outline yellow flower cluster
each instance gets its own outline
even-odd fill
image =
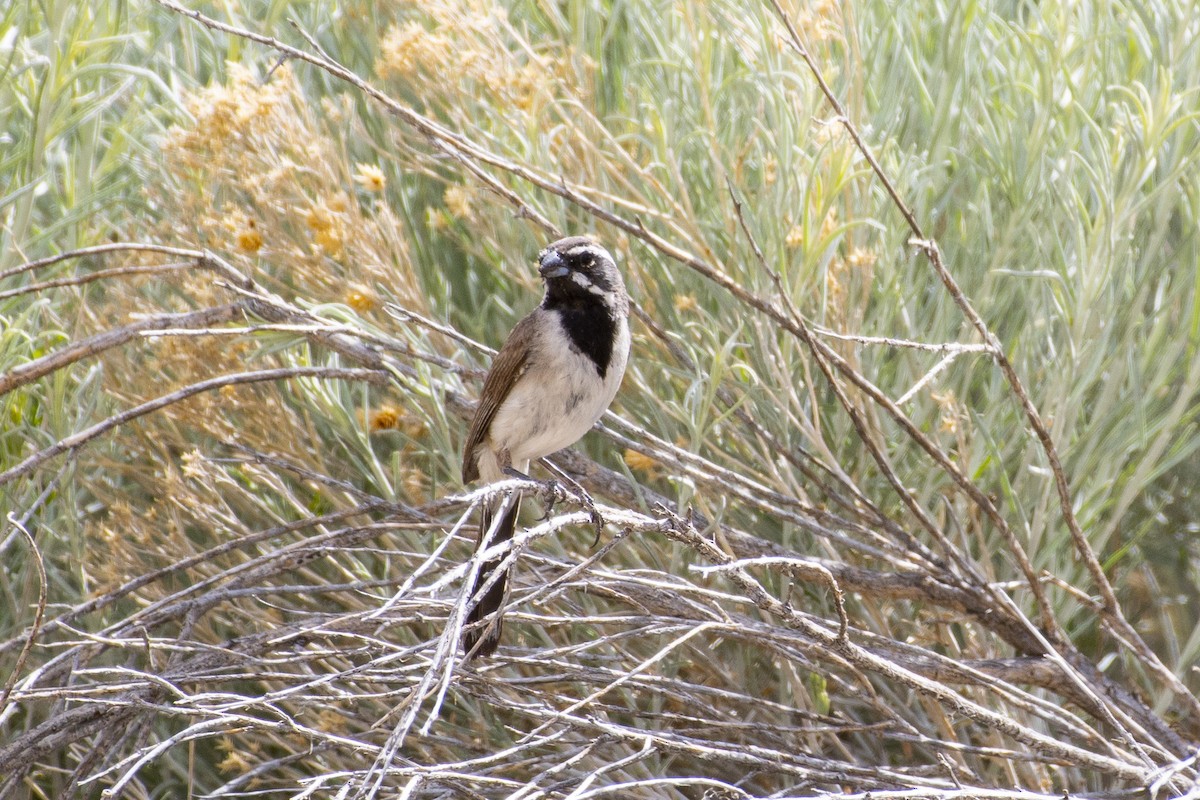
[[[473,194],[467,186],[455,185],[447,188],[443,199],[447,209],[457,219],[469,221],[473,218],[473,211],[472,206]]]
[[[386,186],[386,178],[381,169],[377,166],[360,163],[356,165],[355,181],[365,190],[372,193],[381,193]]]
[[[236,244],[239,250],[249,253],[254,253],[260,250],[264,244],[264,240],[253,219],[248,219],[245,227],[238,231],[236,235]]]
[[[315,246],[332,257],[340,258],[349,233],[348,228],[353,222],[349,213],[351,206],[345,195],[337,192],[327,200],[318,201],[303,210],[305,223],[312,233]]]
[[[428,29],[418,21],[412,20],[389,30],[381,43],[381,55],[375,70],[384,78],[396,77],[410,79],[422,73],[443,72],[449,67],[448,61],[456,49],[450,38],[442,31]]]
[[[510,46],[515,37],[503,10],[475,0],[430,0],[413,5],[421,14],[390,28],[383,39],[375,71],[384,79],[396,79],[411,85],[426,81],[443,83],[446,75],[454,75],[460,85],[467,86],[476,97],[490,95],[490,105],[525,112],[534,111],[540,93],[550,97],[554,83],[565,73],[549,60],[524,47]],[[439,92],[426,94],[427,98],[437,97]]]
[[[379,300],[377,296],[367,288],[360,286],[352,286],[348,291],[343,301],[360,314],[366,313],[375,310],[379,305]]]
[[[189,127],[172,129],[167,145],[173,156],[186,158],[194,168],[204,168],[206,156],[217,154],[232,141],[240,142],[244,147],[253,148],[260,145],[259,138],[270,131],[274,115],[281,104],[286,104],[294,83],[292,76],[285,66],[276,71],[269,82],[261,83],[243,66],[230,64],[228,81],[224,84],[213,84],[188,98],[187,107],[195,123]]]
[[[419,439],[427,432],[424,422],[418,417],[392,404],[383,404],[369,411],[365,421],[368,429],[372,434],[390,430],[397,430],[414,439]]]
[[[804,243],[804,231],[802,226],[798,224],[794,224],[789,229],[785,237],[785,247],[790,250],[800,248]]]
[[[207,87],[186,101],[193,118],[190,126],[173,128],[164,144],[165,175],[147,185],[153,201],[176,219],[186,220],[199,240],[235,256],[260,256],[254,266],[258,279],[270,279],[274,272],[287,286],[302,285],[313,298],[346,300],[347,285],[372,285],[382,280],[407,300],[424,302],[407,265],[407,238],[399,232],[404,226],[382,198],[388,182],[382,164],[347,162],[334,130],[344,127],[345,104],[334,98],[322,102],[318,115],[286,65],[261,78],[241,66],[231,65],[226,83]],[[365,293],[359,305],[368,304]]]
[[[660,462],[653,458],[637,451],[627,448],[623,454],[623,459],[628,467],[632,470],[643,474],[650,477],[656,476],[661,469],[662,466]]]
[[[844,41],[842,14],[838,0],[805,0],[794,8],[787,8],[793,3],[783,2],[784,7],[805,44],[811,46],[826,42],[839,42]],[[786,46],[781,37],[780,47]]]

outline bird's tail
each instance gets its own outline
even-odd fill
[[[502,627],[502,619],[498,612],[505,598],[508,573],[507,568],[478,600],[469,613],[463,635],[462,643],[468,658],[491,655],[499,644]],[[518,494],[508,506],[497,526],[496,533],[489,544],[493,545],[509,541],[513,536],[522,498]],[[497,569],[502,560],[503,555],[484,564],[478,573],[471,592],[473,598]],[[493,524],[495,509],[485,504],[481,518],[478,538],[476,545],[476,551]],[[505,504],[499,503],[499,507],[503,509]]]

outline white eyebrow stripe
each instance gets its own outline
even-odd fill
[[[577,245],[565,251],[564,255],[573,256],[578,256],[589,252],[597,256],[597,251],[595,245],[589,244],[583,244],[581,245]]]

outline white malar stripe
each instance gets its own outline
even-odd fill
[[[582,273],[573,271],[570,276],[572,281],[580,287],[601,298],[605,304],[611,306],[613,302],[613,293],[593,283],[587,276]]]

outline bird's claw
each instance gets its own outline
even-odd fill
[[[551,479],[543,482],[539,482],[539,489],[538,491],[539,499],[545,507],[545,512],[539,521],[547,521],[553,514],[554,506],[562,499],[566,497],[565,491],[559,482],[555,479]]]
[[[504,471],[509,477],[533,481],[538,484],[537,496],[545,508],[545,512],[539,520],[543,522],[551,518],[555,507],[559,502],[568,498],[576,499],[589,515],[590,522],[596,529],[596,535],[592,545],[593,549],[598,543],[603,529],[604,520],[589,493],[578,484],[572,481],[574,491],[569,491],[555,478],[544,481],[539,481],[508,466]]]
[[[598,544],[603,528],[604,520],[590,495],[581,487],[576,485],[573,492],[569,492],[558,480],[552,479],[541,483],[539,498],[545,506],[545,512],[540,521],[548,520],[553,514],[554,508],[557,503],[568,498],[577,500],[589,516],[589,520],[596,530],[596,535],[592,545],[592,549]]]
[[[590,548],[595,548],[599,542],[603,529],[604,521],[593,500],[587,492],[580,487],[580,497],[583,507],[588,512],[591,524],[596,528],[596,535]]]

